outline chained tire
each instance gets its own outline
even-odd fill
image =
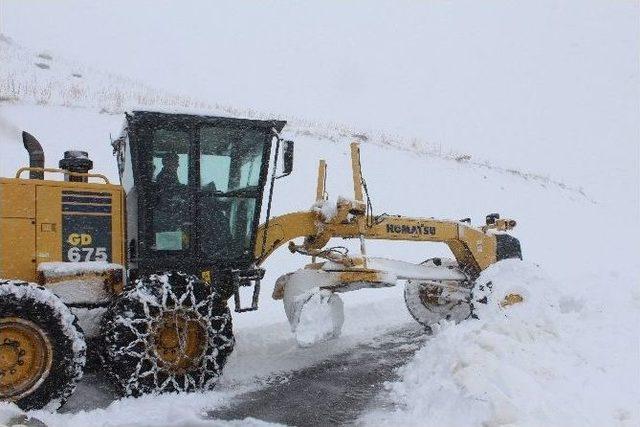
[[[103,339],[101,357],[104,368],[119,386],[124,396],[138,396],[148,393],[188,392],[213,389],[235,344],[232,329],[231,315],[226,302],[215,289],[196,277],[177,272],[170,272],[141,278],[136,281],[134,288],[121,295],[112,305],[103,318],[101,328]]]
[[[86,345],[84,336],[76,317],[56,295],[46,288],[25,282],[4,280],[0,279],[0,399],[14,402],[23,410],[46,408],[52,410],[58,409],[73,392],[82,375],[86,360]]]

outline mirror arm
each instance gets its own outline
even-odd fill
[[[281,141],[282,141],[278,132],[274,129],[272,129],[272,137],[275,137],[277,139],[276,144],[273,167],[270,182],[270,186],[268,198],[267,202],[267,206],[265,224],[263,235],[263,239],[262,243],[261,254],[264,255],[266,251],[266,247],[267,237],[271,212],[272,203],[273,195],[274,191],[275,181],[278,178],[276,174],[277,165],[279,157],[279,153]]]

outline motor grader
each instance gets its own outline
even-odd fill
[[[405,299],[410,313],[427,327],[444,318],[459,320],[473,316],[473,283],[483,269],[504,258],[521,257],[519,241],[506,233],[516,222],[491,214],[483,227],[472,227],[467,220],[442,220],[373,214],[362,175],[358,144],[351,145],[354,197],[329,203],[325,187],[327,164],[320,160],[315,202],[312,209],[270,217],[275,181],[292,173],[293,143],[279,137],[286,122],[136,111],[126,114],[123,132],[113,143],[121,183],[112,185],[105,176],[91,172],[93,164],[85,151],[67,151],[57,168],[46,168],[42,148],[35,138],[24,131],[23,140],[31,161],[11,178],[0,178],[0,399],[12,401],[25,409],[44,407],[55,409],[72,393],[90,355],[95,355],[124,396],[212,389],[235,345],[228,300],[233,297],[236,313],[257,309],[264,262],[281,245],[312,258],[311,263],[298,271],[282,275],[274,285],[273,298],[284,300],[285,311],[294,332],[306,307],[315,301],[337,315],[324,339],[338,334],[342,325],[340,292],[391,286],[405,280]],[[366,239],[447,243],[454,260],[433,259],[419,265],[366,256]],[[360,239],[360,254],[351,257],[344,249],[326,246],[335,238]],[[241,305],[239,288],[254,287],[249,305]]]

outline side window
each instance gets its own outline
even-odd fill
[[[184,131],[168,130],[156,130],[153,137],[154,141],[153,154],[153,182],[188,185],[189,146],[188,134]]]
[[[190,147],[188,133],[184,131],[159,129],[153,132],[153,146],[152,203],[153,217],[154,249],[160,251],[172,251],[188,249],[190,244],[190,207],[192,203],[188,188],[189,153]]]
[[[134,188],[134,174],[132,160],[131,161],[130,145],[127,130],[125,129],[120,137],[112,143],[117,160],[120,182],[127,194]]]

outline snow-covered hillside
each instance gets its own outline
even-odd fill
[[[22,46],[6,36],[0,34],[0,61],[3,65],[0,69],[0,102],[23,102],[41,105],[94,108],[104,112],[119,113],[129,105],[167,105],[186,108],[198,108],[215,109],[215,106],[184,96],[180,96],[149,87],[142,83],[122,76],[98,70],[60,58],[49,52],[31,50]]]
[[[99,110],[102,116],[115,115],[120,117],[124,111],[134,109],[155,109],[198,112],[213,115],[271,119],[276,116],[267,112],[218,104],[176,94],[150,87],[141,82],[119,75],[98,70],[57,57],[45,51],[41,52],[27,48],[0,33],[0,61],[4,66],[0,68],[0,109],[9,105],[39,105],[51,107],[69,107],[60,110],[62,115],[69,116],[63,111],[82,109]],[[403,137],[380,129],[359,129],[333,123],[318,122],[300,119],[293,114],[281,115],[276,118],[289,120],[288,131],[290,135],[310,136],[335,141],[347,138],[432,157],[436,157],[496,170],[538,182],[542,185],[552,185],[585,193],[581,185],[565,183],[531,171],[498,166],[492,163],[490,159],[474,158],[468,154],[455,151],[440,144],[433,144],[424,139]],[[11,124],[0,117],[0,136],[7,132],[15,134],[16,130]],[[73,145],[75,139],[82,139],[80,125],[69,126],[69,133],[74,132],[72,139],[66,139]],[[19,165],[14,162],[3,166],[13,169]],[[38,127],[36,123],[31,131],[37,135]],[[0,161],[11,162],[12,158],[8,156]],[[56,134],[62,137],[66,131],[62,130]],[[119,121],[117,126],[113,126],[114,131],[118,131]]]
[[[518,221],[514,234],[521,240],[526,267],[510,265],[487,272],[495,281],[510,280],[504,287],[520,286],[530,298],[508,313],[495,309],[480,321],[457,326],[443,325],[401,372],[401,382],[389,385],[388,400],[393,403],[392,409],[361,417],[362,424],[417,425],[638,425],[640,398],[638,375],[638,326],[640,307],[637,208],[625,192],[612,192],[606,200],[594,196],[579,183],[562,184],[531,173],[494,168],[490,162],[476,162],[416,140],[395,139],[382,133],[363,134],[344,128],[293,120],[283,135],[296,141],[295,170],[291,176],[277,183],[273,215],[308,208],[313,202],[318,158],[329,161],[328,188],[332,199],[351,193],[348,143],[355,138],[362,141],[363,169],[376,213],[449,218],[471,217],[477,225],[488,212],[499,212]],[[51,427],[92,425],[131,426],[225,425],[200,419],[200,413],[226,403],[243,390],[260,387],[261,382],[287,371],[307,366],[412,321],[405,308],[400,287],[378,290],[364,290],[344,295],[346,321],[342,338],[305,349],[295,346],[280,301],[271,300],[272,285],[278,276],[301,267],[307,260],[282,248],[267,262],[260,311],[234,316],[237,344],[217,391],[202,394],[124,399],[102,409],[78,406],[78,410],[61,414],[36,411],[30,413]],[[1,75],[0,135],[3,153],[0,164],[0,175],[7,176],[27,160],[17,133],[27,129],[43,143],[49,165],[54,165],[68,146],[88,150],[98,170],[117,180],[108,136],[117,134],[123,118],[119,111],[136,106],[146,92],[152,108],[175,109],[182,105],[125,79],[92,75],[91,71],[51,59],[24,57],[20,50],[3,57],[14,71]],[[448,256],[446,245],[378,242],[368,243],[368,254],[419,262],[432,256]],[[0,404],[0,424],[18,411],[13,405]],[[602,179],[616,181],[615,165],[602,165],[613,171]],[[89,82],[74,95],[75,79]],[[38,60],[50,67],[21,68]],[[207,105],[192,101],[187,108],[207,109]],[[49,81],[52,94],[40,98]],[[213,107],[212,114],[233,114]],[[9,93],[6,79],[15,80]],[[112,88],[105,98],[101,87]],[[14,43],[0,40],[5,49]]]

